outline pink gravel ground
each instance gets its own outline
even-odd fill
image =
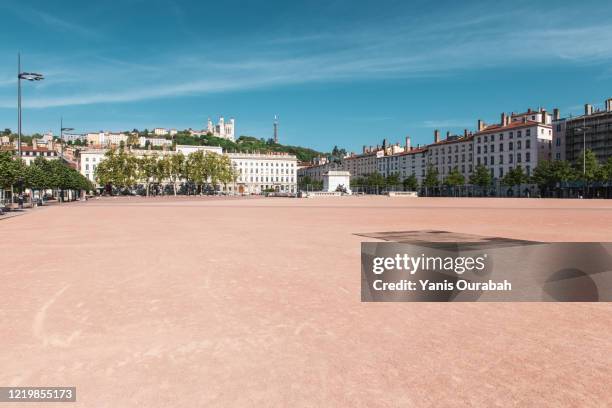
[[[399,230],[432,229],[533,240],[603,241],[612,238],[612,201],[509,199],[425,199],[355,197],[310,199],[205,199],[143,198],[107,199],[37,209],[23,216],[0,220],[2,284],[0,288],[0,386],[75,385],[79,402],[53,405],[75,407],[343,406],[384,407],[501,406],[599,407],[612,406],[612,304],[599,303],[558,303],[368,304],[360,302],[360,242],[365,239],[353,233]],[[21,403],[14,406],[41,406]]]

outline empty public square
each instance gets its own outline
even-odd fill
[[[360,242],[376,240],[355,234],[391,231],[439,230],[488,236],[547,241],[609,241],[612,223],[612,202],[599,200],[392,198],[379,197],[281,198],[107,198],[44,207],[0,221],[3,281],[0,287],[0,384],[7,386],[77,386],[77,402],[65,406],[102,407],[221,406],[488,406],[606,406],[612,404],[609,387],[612,370],[612,305],[605,303],[361,303],[360,298]]]

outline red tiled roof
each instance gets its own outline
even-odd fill
[[[427,149],[426,147],[423,147],[419,148],[415,148],[411,150],[406,152],[402,152],[396,155],[402,156],[404,155],[415,154],[420,153],[426,151]]]
[[[429,145],[430,146],[435,146],[444,144],[448,144],[462,142],[467,141],[473,138],[473,135],[469,135],[467,136],[463,136],[452,139],[445,139],[433,144]]]
[[[485,134],[498,132],[503,131],[516,129],[526,127],[530,127],[536,125],[540,125],[546,127],[551,127],[551,125],[546,125],[536,121],[529,121],[524,122],[523,121],[511,122],[510,124],[503,126],[500,124],[490,125],[486,127],[481,131],[474,134],[476,135]]]

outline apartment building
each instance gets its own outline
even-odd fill
[[[437,169],[440,181],[443,181],[451,172],[456,167],[467,181],[474,168],[474,157],[473,152],[474,148],[473,141],[473,135],[465,130],[463,135],[453,135],[448,131],[445,139],[441,141],[439,130],[434,130],[434,143],[427,146],[427,162],[426,167],[430,164]]]
[[[173,141],[165,138],[154,138],[142,137],[142,136],[138,138],[139,144],[142,147],[146,147],[147,143],[148,142],[150,146],[158,146],[156,147],[171,146]]]
[[[257,194],[271,189],[279,192],[292,193],[297,193],[297,157],[291,154],[274,152],[276,153],[227,153],[237,174],[237,179],[233,186],[228,186],[229,192],[244,193],[253,193]]]
[[[391,149],[384,149],[385,154],[377,156],[377,170],[382,176],[386,177],[393,174],[398,174],[400,181],[402,181],[414,174],[420,184],[425,176],[427,160],[427,149],[419,146],[415,148],[411,146],[411,142],[410,137],[406,137],[406,142],[404,148],[397,150],[394,145]]]
[[[128,139],[128,135],[122,133],[100,132],[95,133],[88,133],[85,138],[88,145],[101,146],[117,146],[121,144],[121,142],[126,143]]]
[[[21,158],[28,167],[36,158],[41,157],[47,160],[54,160],[59,158],[59,155],[57,151],[51,148],[39,146],[27,146],[21,145]],[[7,151],[11,152],[15,156],[17,156],[17,147],[12,145],[2,146],[1,151]]]
[[[529,109],[525,112],[508,114],[502,112],[499,124],[487,125],[483,120],[478,120],[476,133],[471,133],[465,130],[463,135],[452,135],[448,132],[446,139],[440,140],[439,131],[434,131],[434,143],[427,146],[428,152],[428,162],[438,169],[440,181],[444,180],[453,169],[457,168],[466,180],[478,165],[482,165],[488,169],[494,179],[501,179],[511,169],[520,165],[527,175],[531,175],[533,170],[541,160],[550,160],[552,152],[552,116],[544,109],[535,110]]]
[[[300,183],[303,178],[307,177],[314,181],[323,182],[324,178],[324,175],[330,171],[339,170],[343,169],[342,163],[331,161],[324,157],[315,159],[313,164],[310,164],[302,167],[298,167],[297,175],[298,183]]]
[[[529,176],[541,160],[551,160],[552,148],[552,117],[543,109],[537,112],[530,110],[521,114],[513,114],[509,117],[502,112],[500,124],[485,126],[473,135],[475,166],[483,165],[490,170],[493,178],[500,179],[511,169],[518,166],[522,167],[525,173]]]
[[[555,110],[555,117],[553,121],[553,158],[557,160],[567,160],[574,163],[582,158],[583,150],[588,149],[592,150],[600,163],[604,163],[608,158],[612,157],[612,98],[604,100],[603,108],[600,109],[590,104],[585,104],[584,109],[584,114],[579,116],[573,117],[561,118],[558,110]]]
[[[364,149],[364,153],[360,154],[353,154],[342,159],[342,169],[350,172],[352,178],[362,177],[366,177],[378,170],[377,158],[384,155],[383,151],[377,148],[377,150],[369,149]]]

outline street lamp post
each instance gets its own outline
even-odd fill
[[[21,146],[22,124],[22,115],[21,102],[22,98],[21,93],[21,80],[34,81],[40,81],[44,79],[43,74],[25,72],[21,72],[20,53],[18,53],[18,116],[18,157],[21,158]]]
[[[586,174],[586,131],[592,128],[590,127],[592,126],[583,126],[575,129],[576,131],[584,133],[583,134],[583,176],[587,175]]]

